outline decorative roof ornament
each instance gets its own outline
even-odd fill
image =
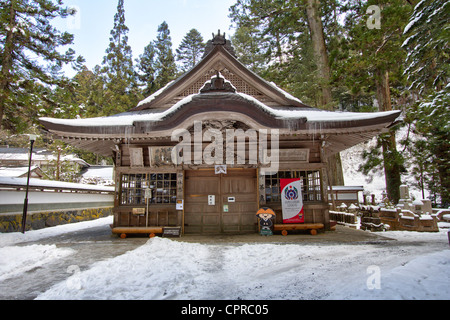
[[[224,46],[225,49],[235,57],[237,57],[233,47],[232,46],[230,40],[226,40],[225,35],[225,31],[222,36],[219,28],[217,36],[213,33],[212,32],[213,39],[208,41],[206,44],[204,53],[203,58],[207,56],[214,48],[215,46],[220,45]]]
[[[236,92],[236,88],[217,71],[216,75],[212,76],[210,81],[207,81],[199,91],[202,95],[204,93],[217,92],[229,92],[234,93]]]
[[[212,34],[213,38],[212,43],[215,45],[224,45],[226,44],[225,31],[222,36],[220,33],[220,29],[219,28],[218,33],[216,36],[213,32]]]

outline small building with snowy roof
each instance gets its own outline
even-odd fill
[[[400,115],[400,111],[368,113],[334,112],[312,108],[278,87],[255,74],[238,61],[228,40],[219,33],[207,45],[203,59],[189,71],[126,112],[107,117],[83,119],[63,119],[41,118],[40,122],[51,133],[69,144],[106,156],[113,156],[115,168],[115,207],[113,233],[159,233],[170,227],[178,227],[182,233],[239,233],[258,232],[258,222],[255,214],[260,207],[271,207],[277,214],[275,224],[283,228],[281,179],[299,179],[301,183],[299,194],[303,204],[304,229],[320,226],[329,231],[327,157],[370,139],[388,129]]]
[[[29,148],[18,148],[0,147],[0,166],[5,167],[28,167],[29,157]],[[45,168],[53,166],[57,161],[57,157],[52,151],[41,148],[35,148],[33,151],[32,164],[40,167]],[[72,153],[61,157],[60,161],[67,161],[73,164],[77,164],[81,167],[88,167],[89,164]]]

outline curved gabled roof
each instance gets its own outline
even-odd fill
[[[163,107],[178,97],[185,90],[196,83],[200,77],[212,69],[218,72],[222,71],[225,67],[247,84],[255,88],[269,99],[280,106],[285,106],[310,108],[297,98],[294,97],[272,83],[265,80],[247,68],[241,63],[222,45],[216,45],[199,63],[186,73],[177,79],[171,82],[150,96],[138,103],[138,105],[129,111],[136,111]]]
[[[369,113],[339,112],[326,111],[313,108],[272,108],[249,96],[241,93],[223,92],[214,91],[192,95],[185,98],[166,110],[146,110],[125,112],[114,116],[83,119],[63,119],[41,118],[40,122],[51,132],[64,138],[68,142],[91,151],[99,153],[99,148],[95,141],[102,141],[103,145],[112,148],[116,140],[135,138],[140,139],[170,137],[173,131],[178,128],[189,129],[195,121],[218,120],[230,120],[243,122],[251,129],[278,129],[280,134],[328,135],[328,141],[335,139],[335,143],[328,148],[328,152],[338,152],[356,144],[369,139],[378,134],[393,124],[400,115],[400,111]]]
[[[252,119],[254,129],[264,128],[303,132],[320,129],[322,133],[343,129],[362,128],[374,125],[388,126],[398,118],[401,111],[378,112],[374,113],[350,112],[337,112],[322,110],[314,108],[272,108],[252,97],[242,93],[220,92],[216,91],[208,93],[201,93],[188,96],[167,110],[143,110],[126,112],[112,116],[81,119],[69,119],[39,118],[40,122],[49,130],[90,136],[114,136],[147,134],[148,135],[160,135],[162,131],[175,129],[188,120],[215,119],[218,113],[226,114],[229,119],[238,120],[242,118]]]

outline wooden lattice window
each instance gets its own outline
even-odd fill
[[[222,76],[227,80],[231,82],[232,85],[236,88],[237,92],[245,93],[256,98],[260,100],[264,100],[264,95],[252,86],[248,84],[239,77],[227,69],[223,69],[221,72]],[[187,89],[182,92],[179,96],[179,98],[182,98],[192,94],[198,94],[200,89],[206,82],[210,80],[212,76],[216,75],[217,71],[212,69],[202,76],[192,85]]]
[[[121,205],[141,205],[145,204],[145,190],[150,188],[151,192],[150,203],[167,204],[175,204],[176,202],[177,182],[176,173],[145,173],[143,174],[122,174],[121,179]]]
[[[272,175],[265,175],[265,197],[266,203],[281,203],[280,190],[280,179],[287,178],[301,178],[302,184],[302,188],[303,202],[316,202],[321,201],[322,197],[321,182],[320,175],[320,171],[280,171],[276,174]]]

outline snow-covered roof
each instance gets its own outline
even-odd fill
[[[302,104],[304,103],[299,99],[293,96],[287,92],[280,88],[273,82],[268,82],[269,84],[282,94],[287,98],[298,102]]]
[[[170,114],[177,110],[182,106],[192,101],[193,95],[189,95],[165,111],[156,112],[152,110],[124,112],[116,115],[101,117],[78,119],[67,119],[51,118],[43,117],[39,119],[42,121],[71,126],[91,126],[95,127],[108,126],[132,126],[135,121],[160,121]]]
[[[87,168],[86,168],[81,172],[81,176],[84,178],[97,178],[95,177],[102,178],[112,180],[113,180],[113,175],[114,167],[112,166],[91,166]]]
[[[267,112],[271,114],[278,119],[291,119],[306,118],[307,121],[312,122],[346,121],[361,120],[365,120],[397,113],[400,111],[393,111],[373,113],[353,112],[331,111],[317,109],[313,108],[307,109],[276,109],[268,106],[251,96],[241,93],[236,93],[247,100],[255,103]]]
[[[157,91],[146,98],[142,100],[138,103],[137,107],[150,103],[156,99],[159,96],[167,89],[172,86],[175,82],[175,80],[171,81],[166,85],[162,88]],[[264,79],[260,79],[267,83],[277,91],[287,98],[287,99],[295,101],[301,104],[303,104],[303,102],[299,99],[293,96],[284,90],[277,86],[274,82],[269,82],[264,80]],[[229,83],[235,88],[231,82],[231,81],[225,79],[221,73],[219,73],[221,77],[223,77],[225,81]],[[211,78],[212,79],[218,76],[217,75],[213,75]],[[209,82],[208,80],[205,84]]]
[[[43,180],[30,178],[29,185],[31,186],[29,187],[40,188],[59,189],[93,191],[102,192],[114,192],[114,187],[109,187],[92,185],[66,182],[47,180]],[[23,178],[3,177],[0,176],[0,186],[13,186],[22,187],[26,186],[27,182],[27,178]]]
[[[28,166],[20,166],[16,167],[0,167],[0,176],[7,177],[19,177],[27,175],[29,169]],[[30,167],[30,171],[32,172],[35,170],[39,170],[39,166],[34,165]]]
[[[301,100],[293,96],[277,86],[277,85],[262,78],[242,64],[233,54],[222,45],[218,44],[214,47],[199,63],[187,72],[178,78],[170,82],[165,86],[141,101],[132,110],[140,110],[158,108],[167,108],[174,101],[186,96],[187,92],[191,93],[199,88],[199,81],[212,72],[227,72],[233,79],[226,80],[236,87],[238,87],[238,83],[245,82],[245,86],[241,87],[241,92],[248,93],[246,88],[253,88],[267,99],[271,100],[275,104],[288,106],[301,107],[309,107],[301,102]]]
[[[4,162],[19,161],[29,161],[29,148],[0,148],[0,161]],[[57,160],[57,157],[50,151],[42,148],[38,148],[33,150],[32,162],[55,161]],[[86,168],[89,164],[82,159],[73,154],[69,154],[67,155],[61,156],[61,161],[66,161],[75,162]]]
[[[71,126],[93,127],[112,126],[132,126],[137,121],[141,122],[150,121],[161,121],[173,114],[182,107],[190,103],[197,94],[193,94],[184,98],[166,110],[158,112],[152,110],[136,111],[126,112],[111,116],[80,119],[64,119],[43,117],[39,120],[50,123]],[[329,111],[311,108],[312,109],[277,109],[270,107],[253,97],[243,93],[235,93],[243,99],[257,105],[263,111],[278,119],[284,120],[305,118],[309,122],[327,122],[350,121],[373,119],[379,117],[383,117],[399,113],[399,111],[391,111],[374,113]]]
[[[139,102],[137,106],[139,107],[140,106],[151,102],[154,100],[163,92],[175,82],[176,81],[172,80],[166,85],[165,86],[154,93],[152,94],[148,97]]]

